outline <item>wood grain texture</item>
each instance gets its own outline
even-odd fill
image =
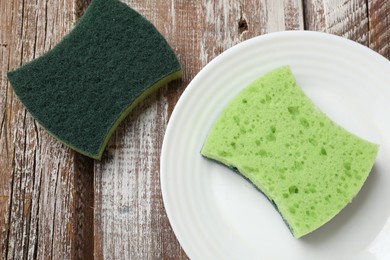
[[[78,254],[85,255],[83,249],[87,246],[79,241],[86,234],[79,223],[88,216],[84,212],[80,213],[80,209],[87,208],[83,202],[79,202],[80,195],[93,191],[92,184],[88,188],[85,172],[91,172],[92,164],[89,170],[80,164],[75,168],[75,154],[48,135],[33,119],[14,94],[6,78],[6,72],[15,68],[41,55],[53,47],[72,27],[74,7],[72,1],[67,0],[57,1],[38,1],[15,0],[15,1],[0,1],[0,33],[1,80],[0,95],[0,226],[1,259],[24,259],[45,258],[66,259]]]
[[[352,0],[348,1],[326,0],[304,0],[305,24],[305,29],[311,30],[322,31],[338,35],[358,42],[369,47],[389,59],[390,57],[390,2],[378,0]]]
[[[321,31],[341,36],[358,42],[364,45],[368,45],[368,8],[366,0],[352,0],[348,1],[330,0],[304,0],[305,22],[305,29],[317,31]]]
[[[382,55],[388,59],[390,59],[390,1],[374,0],[370,0],[368,3],[369,37],[369,47]]]

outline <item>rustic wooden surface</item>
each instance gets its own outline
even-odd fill
[[[242,41],[258,35],[274,31],[303,29],[329,32],[351,39],[368,46],[390,59],[390,1],[374,0],[244,0],[239,1],[217,0],[190,1],[186,0],[125,0],[127,4],[149,19],[165,37],[179,57],[184,73],[182,80],[169,84],[147,98],[125,119],[113,136],[100,162],[79,155],[60,144],[39,127],[15,96],[7,80],[6,72],[36,58],[52,48],[74,25],[91,0],[0,0],[0,239],[0,259],[74,259],[106,258],[111,259],[187,259],[186,255],[175,238],[164,210],[160,189],[159,168],[160,151],[165,129],[174,106],[189,82],[203,66],[226,49]]]

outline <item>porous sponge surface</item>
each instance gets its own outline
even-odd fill
[[[361,188],[373,166],[378,150],[378,146],[353,135],[334,123],[316,107],[297,85],[289,67],[282,67],[270,72],[252,83],[233,98],[212,127],[201,151],[202,155],[236,169],[266,195],[275,205],[295,237],[300,237],[318,228],[331,219],[351,201]]]
[[[117,0],[94,0],[75,28],[56,46],[46,54],[14,71],[8,73],[8,77],[16,94],[32,115],[46,130],[65,144],[78,151],[93,158],[100,158],[110,136],[117,126],[136,104],[151,91],[161,85],[181,76],[181,70],[180,65],[174,53],[165,40],[152,24],[125,4]]]

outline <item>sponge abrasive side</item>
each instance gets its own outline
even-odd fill
[[[42,56],[19,68],[8,73],[8,78],[17,96],[41,126],[62,142],[77,151],[93,158],[100,159],[103,151],[112,133],[118,125],[137,103],[156,88],[168,82],[181,76],[181,68],[176,56],[164,38],[149,21],[123,3],[117,0],[94,0],[76,26],[67,36],[51,50]]]

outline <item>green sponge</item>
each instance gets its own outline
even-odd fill
[[[165,40],[152,24],[125,4],[115,0],[94,0],[73,30],[52,50],[35,60],[7,74],[17,96],[42,127],[62,142],[77,151],[93,158],[100,159],[104,149],[112,133],[118,125],[135,106],[141,100],[153,90],[182,75],[180,65],[174,53]]]
[[[374,163],[378,150],[378,146],[353,135],[334,123],[314,106],[297,85],[289,67],[281,67],[256,80],[234,97],[216,121],[208,135],[201,152],[203,156],[220,162],[236,170],[249,180],[273,202],[295,237],[298,238],[315,230],[331,219],[350,202],[362,187]]]

